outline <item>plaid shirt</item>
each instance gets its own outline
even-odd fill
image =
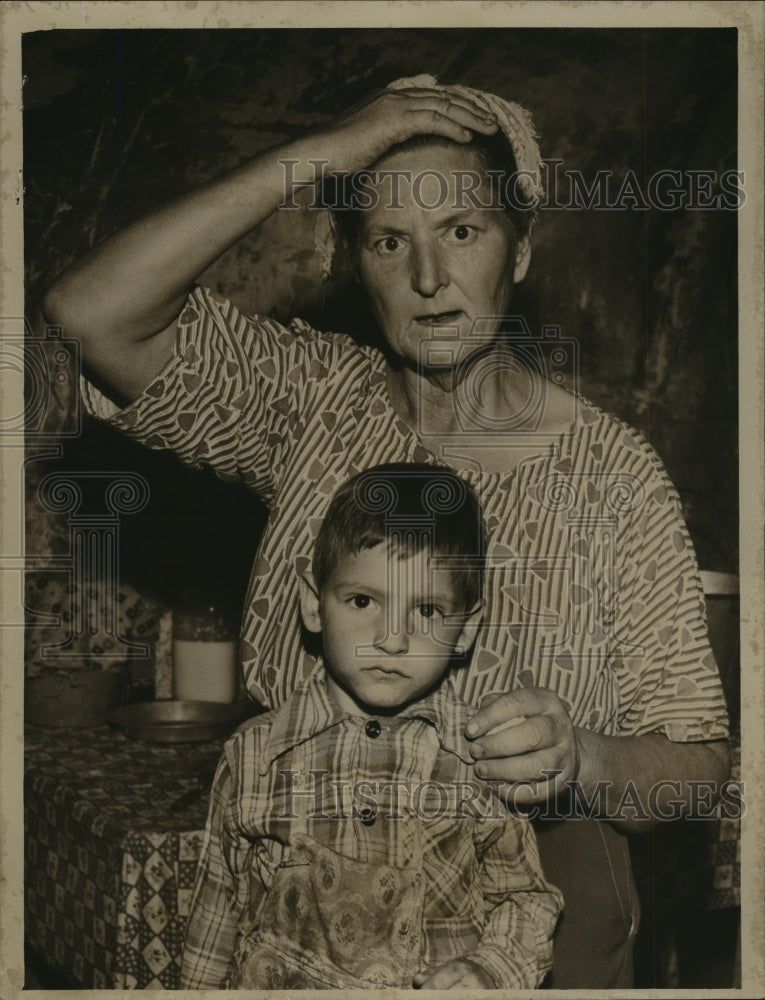
[[[468,711],[447,680],[433,693],[394,716],[374,720],[346,715],[328,696],[321,663],[280,710],[249,720],[227,743],[213,784],[207,825],[187,927],[182,974],[183,988],[221,988],[229,984],[237,959],[257,935],[259,912],[291,838],[303,833],[346,859],[422,871],[425,886],[420,945],[422,969],[463,957],[482,967],[500,988],[535,988],[551,966],[553,930],[563,902],[559,892],[544,880],[530,822],[507,813],[488,785],[477,780],[463,732]]]

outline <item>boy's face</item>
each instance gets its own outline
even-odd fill
[[[345,711],[394,711],[421,697],[441,680],[455,653],[469,649],[483,610],[465,608],[453,590],[452,570],[434,568],[427,551],[400,559],[383,544],[341,558],[318,598],[310,580],[301,580],[301,606],[306,627],[321,634],[330,689]]]

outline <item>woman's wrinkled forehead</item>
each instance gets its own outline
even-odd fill
[[[388,84],[388,89],[398,90],[422,87],[439,91],[446,95],[450,94],[466,97],[494,115],[498,123],[499,131],[510,148],[519,174],[524,197],[530,202],[536,204],[544,195],[541,172],[542,168],[541,154],[537,140],[537,134],[531,113],[516,102],[510,101],[488,92],[458,85],[447,86],[440,84],[433,75],[421,74],[415,77],[398,79]]]
[[[363,178],[364,185],[358,190],[357,221],[362,233],[381,224],[396,230],[398,224],[414,214],[426,217],[429,223],[437,224],[446,219],[457,222],[468,213],[503,210],[502,201],[478,150],[471,146],[462,146],[434,137],[419,137],[425,141],[407,143],[386,153]]]

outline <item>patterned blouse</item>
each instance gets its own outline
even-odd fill
[[[704,600],[693,549],[676,492],[654,450],[636,431],[573,394],[571,430],[541,444],[537,453],[506,473],[457,468],[475,489],[483,505],[489,536],[485,618],[468,668],[456,675],[457,692],[469,703],[522,685],[552,688],[564,701],[575,724],[609,736],[660,732],[676,742],[726,738],[727,715],[717,667],[707,637]],[[386,390],[386,359],[374,348],[358,346],[346,335],[320,333],[298,319],[285,326],[269,318],[246,316],[224,297],[199,286],[191,294],[181,314],[173,357],[137,400],[120,411],[85,381],[82,392],[89,410],[153,449],[170,449],[192,467],[210,466],[222,480],[241,482],[258,494],[271,511],[253,568],[242,626],[241,656],[246,686],[254,700],[278,707],[311,671],[316,661],[301,645],[296,575],[310,566],[313,542],[331,494],[342,481],[369,466],[391,461],[440,461],[393,409]]]
[[[183,988],[410,988],[417,971],[463,957],[479,966],[499,988],[535,988],[552,962],[552,935],[563,899],[543,878],[531,822],[511,815],[486,785],[475,778],[463,732],[468,713],[447,679],[436,691],[393,716],[376,719],[346,715],[328,696],[323,665],[319,663],[306,683],[280,709],[247,722],[227,743],[213,786],[207,827],[187,926],[182,975]]]

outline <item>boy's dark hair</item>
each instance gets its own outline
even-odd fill
[[[313,572],[318,591],[323,590],[340,558],[387,542],[398,558],[407,558],[427,548],[433,556],[455,558],[452,574],[455,593],[467,609],[472,609],[481,598],[485,555],[485,530],[480,506],[470,486],[448,467],[411,463],[392,463],[374,467],[359,473],[340,487],[331,501],[318,535],[313,558]]]

